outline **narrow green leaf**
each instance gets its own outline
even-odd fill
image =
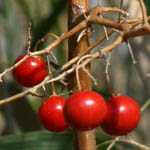
[[[72,135],[71,132],[57,133],[52,133],[44,131],[39,131],[41,132],[32,132],[19,135],[7,136],[0,137],[0,150],[69,150],[73,149]]]

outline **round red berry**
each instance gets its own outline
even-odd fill
[[[64,106],[64,116],[69,125],[74,129],[81,131],[84,131],[89,130],[95,128],[100,125],[105,118],[107,111],[107,106],[103,98],[103,97],[96,93],[91,91],[79,91],[70,96],[65,105]]]
[[[66,130],[68,127],[68,126],[65,120],[64,121],[63,108],[66,101],[66,99],[60,96],[51,96],[53,97],[48,98],[41,104],[39,108],[38,115],[40,121],[44,128],[45,128],[50,131],[54,132],[58,132]]]
[[[139,105],[136,102],[136,101],[131,98],[127,96],[122,96],[124,95],[118,96],[116,95],[109,99],[107,103],[108,109],[106,118],[104,121],[101,126],[104,131],[109,134],[115,136],[119,136],[128,134],[128,133],[134,129],[135,129],[139,122],[141,114]]]
[[[32,87],[38,84],[43,81],[47,74],[47,66],[43,58],[39,56],[31,56],[29,57],[23,62],[13,70],[13,75],[16,81],[22,85],[23,86],[28,87]],[[16,59],[15,63],[16,63],[25,57],[26,54],[24,54],[20,56]]]

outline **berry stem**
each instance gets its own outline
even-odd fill
[[[31,33],[31,26],[32,26],[31,22],[29,22],[28,33],[28,45],[27,54],[29,55],[30,54],[31,46],[31,42],[32,38]]]
[[[112,85],[110,81],[110,79],[109,72],[108,72],[110,64],[111,52],[108,54],[108,57],[106,61],[106,66],[105,73],[107,81],[109,88],[111,96],[112,98],[113,94],[113,90]]]
[[[143,105],[141,108],[141,112],[144,112],[149,105],[150,107],[150,97]]]
[[[52,71],[51,72],[51,67],[49,57],[49,55],[47,55],[47,58],[48,70],[50,78],[51,80],[53,78]],[[56,95],[56,90],[54,82],[51,82],[52,91],[52,95]]]

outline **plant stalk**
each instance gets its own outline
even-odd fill
[[[82,53],[88,48],[90,39],[90,31],[89,33],[88,30],[83,33],[78,33],[74,36],[69,39],[68,42],[69,56],[69,60],[78,55]],[[96,150],[96,142],[95,137],[94,130],[88,130],[90,131],[85,131],[81,132],[77,131],[73,131],[74,133],[74,150]],[[78,15],[89,9],[89,0],[68,0],[68,30],[72,29],[76,24],[74,24],[74,22]],[[91,90],[92,88],[91,84],[91,80],[90,78],[85,71],[84,72],[82,68],[79,70],[79,74],[81,87],[82,90]],[[78,89],[77,84],[76,75],[77,74],[73,73],[69,76],[69,89],[77,91]],[[86,68],[90,73],[90,66],[86,66]],[[77,42],[79,35],[81,37],[79,41]]]

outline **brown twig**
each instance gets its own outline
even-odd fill
[[[147,14],[146,8],[144,3],[143,0],[138,0],[138,2],[139,2],[142,13],[143,20],[143,24],[147,27],[149,27],[148,19]]]
[[[55,41],[45,48],[45,49],[31,53],[27,55],[22,59],[11,67],[7,69],[3,72],[0,75],[0,79],[1,83],[2,81],[3,76],[10,72],[28,58],[28,57],[37,55],[41,55],[45,54],[50,53],[53,49],[54,48],[65,40],[71,37],[77,33],[77,32],[81,31],[87,27],[88,27],[93,24],[104,25],[104,26],[112,28],[122,32],[122,35],[118,37],[112,45],[110,45],[100,51],[93,54],[90,58],[85,60],[81,65],[80,63],[80,67],[82,67],[89,63],[94,59],[107,52],[111,51],[112,48],[114,48],[122,42],[125,41],[130,38],[143,35],[150,34],[150,28],[148,27],[140,27],[136,29],[132,30],[135,26],[136,27],[142,23],[142,19],[141,18],[137,19],[130,19],[125,22],[121,24],[107,19],[99,16],[102,12],[106,12],[115,11],[125,15],[127,13],[125,13],[119,10],[121,9],[111,8],[112,9],[96,7],[98,8],[93,8],[89,10],[86,18],[77,25],[69,31],[61,36],[62,37],[57,37]],[[54,80],[58,81],[57,80],[56,74],[58,73],[62,73],[63,75],[62,77],[66,76],[66,73],[64,76],[63,71],[67,71],[67,69],[77,62],[80,58],[86,54],[104,40],[106,39],[106,35],[104,35],[90,45],[86,50],[82,52],[77,56],[73,58],[61,67],[61,69],[58,69],[55,74]],[[19,98],[25,95],[24,94],[23,92],[23,94],[19,94],[15,97],[10,97],[10,101],[15,98]],[[108,36],[112,34],[115,31],[109,30],[108,32]],[[42,82],[37,88],[42,86],[43,85],[48,83],[46,82]],[[28,93],[24,92],[27,94],[33,93],[30,91],[32,88],[31,88]],[[149,16],[147,21],[150,21],[150,17]],[[6,102],[9,101],[6,97]],[[72,71],[74,71],[73,67],[72,66]],[[48,79],[49,82],[53,81]],[[58,79],[63,79],[61,78],[60,78]]]
[[[49,57],[49,55],[47,55],[47,60],[48,68],[48,72],[51,80],[53,78],[52,71],[51,72],[51,67]],[[56,91],[55,84],[54,82],[51,82],[52,94],[52,95],[56,95]]]
[[[112,85],[110,79],[110,77],[108,71],[110,64],[111,52],[108,54],[108,58],[106,60],[106,66],[105,73],[107,81],[109,88],[111,96],[113,96],[113,90]]]
[[[47,39],[45,38],[52,37],[56,39],[58,39],[60,38],[56,35],[51,33],[47,33],[43,38],[36,43],[34,47],[34,51],[37,51],[38,46],[43,42]]]
[[[74,71],[76,67],[73,64],[72,68],[71,68],[67,70],[66,70],[56,77],[52,77],[54,78],[50,80],[50,77],[48,76],[45,78],[43,82],[39,84],[32,88],[30,88],[27,90],[21,93],[10,97],[5,99],[0,100],[0,106],[12,101],[16,100],[28,94],[30,94],[30,91],[31,93],[33,89],[34,91],[46,84],[48,84],[52,82],[58,81],[62,79],[66,76]],[[82,63],[80,64],[79,69],[88,64],[94,59],[102,55],[107,52],[112,51],[112,49],[116,47],[123,41],[123,37],[121,36],[117,38],[113,43],[113,44],[106,47],[95,53],[91,55],[91,58],[87,59]]]
[[[126,138],[119,138],[117,141],[117,143],[124,143],[132,145],[142,150],[149,150],[150,148],[147,146],[132,140],[124,139]],[[102,146],[113,142],[115,140],[111,140],[107,141],[103,143],[97,145],[97,148]]]
[[[126,41],[129,51],[129,52],[131,56],[133,64],[136,64],[137,63],[135,57],[131,46],[128,40]]]
[[[111,150],[112,148],[120,138],[121,137],[116,137],[107,148],[106,150]]]
[[[29,22],[28,33],[28,45],[27,54],[30,54],[31,46],[31,42],[32,38],[31,33],[31,26],[32,26],[31,22]]]
[[[2,80],[3,76],[10,72],[18,66],[27,59],[30,55],[29,53],[28,55],[27,55],[24,57],[19,61],[9,68],[8,68],[0,74],[0,82],[4,81]]]
[[[104,26],[120,30],[122,30],[126,29],[126,31],[124,35],[124,38],[125,42],[128,38],[132,38],[138,36],[150,34],[150,29],[148,26],[147,28],[143,27],[134,30],[130,30],[134,27],[140,24],[142,19],[138,19],[128,20],[129,21],[125,24],[122,24],[114,22],[104,18],[99,18],[99,16],[92,16],[95,14],[97,15],[98,13],[93,13],[95,12],[97,8],[92,8],[91,10],[90,8],[90,13],[88,17],[87,18],[72,29],[66,33],[64,34],[56,40],[48,46],[45,49],[30,53],[31,54],[27,55],[17,63],[13,66],[7,69],[3,72],[0,75],[0,82],[2,82],[2,80],[3,76],[9,72],[10,72],[24,61],[30,56],[41,55],[49,53],[58,45],[65,40],[76,34],[78,32],[84,29],[89,25],[87,24],[93,24],[104,25]],[[99,44],[100,42],[95,42],[95,45],[93,46],[94,48],[96,44]],[[80,58],[75,58],[77,62],[77,60]],[[149,21],[150,21],[150,16],[149,19],[148,17]],[[106,11],[108,9],[107,7]],[[90,46],[89,50],[91,48]],[[101,41],[101,37],[100,40]],[[73,61],[74,63],[74,60]]]
[[[121,21],[121,19],[122,15],[123,14],[119,13],[118,22],[119,24]],[[123,0],[120,0],[120,8],[122,11],[123,5]]]

